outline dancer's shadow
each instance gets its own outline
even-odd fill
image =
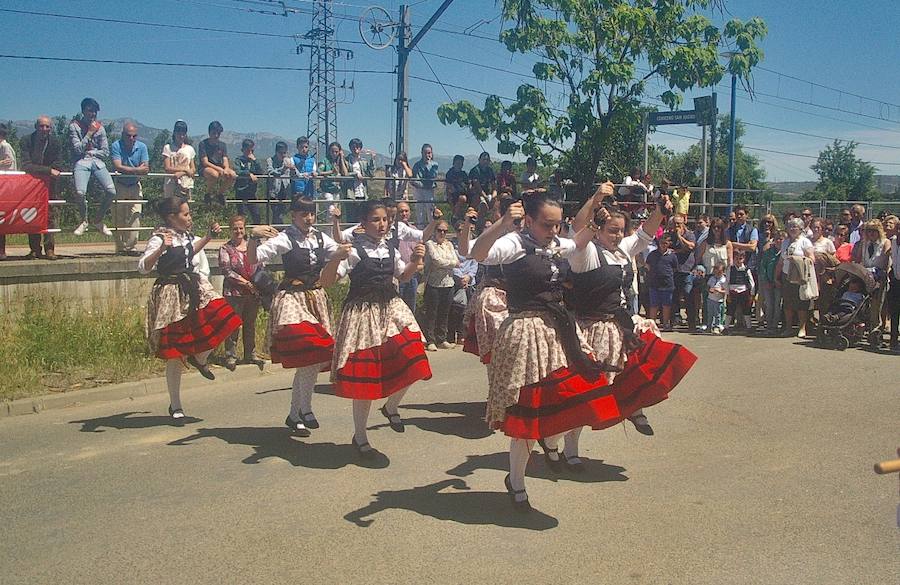
[[[383,511],[394,509],[407,510],[442,520],[474,525],[492,525],[509,528],[520,528],[532,530],[545,530],[554,528],[559,524],[557,519],[535,509],[526,514],[515,511],[512,507],[508,494],[504,492],[472,492],[463,479],[448,479],[436,483],[404,490],[378,492],[372,502],[364,507],[350,512],[343,517],[360,527],[369,527],[375,520],[371,516]],[[451,487],[458,491],[442,491]]]
[[[481,439],[491,436],[493,432],[484,420],[485,402],[475,403],[445,403],[401,405],[401,416],[406,409],[421,410],[429,412],[460,415],[461,416],[435,417],[402,417],[405,425],[411,425],[426,431],[448,436],[457,436],[464,439]],[[387,423],[377,424],[374,428],[388,427]]]
[[[68,424],[81,424],[81,432],[101,433],[105,432],[105,428],[121,430],[128,429],[139,429],[164,426],[173,427],[179,427],[189,424],[201,422],[203,419],[187,416],[180,419],[174,419],[169,416],[160,415],[142,416],[131,416],[136,415],[149,414],[149,411],[138,411],[136,412],[129,412],[91,419],[72,421]]]
[[[317,394],[330,395],[334,395],[333,385],[329,383],[325,384],[317,384],[313,390]],[[259,391],[254,394],[258,395],[263,395],[278,392],[289,392],[293,389],[290,387],[279,388]]]
[[[596,483],[616,481],[627,481],[628,477],[624,473],[626,468],[614,465],[609,465],[600,460],[594,460],[582,457],[584,472],[580,473],[573,473],[563,469],[559,473],[548,468],[541,454],[533,453],[528,466],[527,477],[550,480],[555,482],[560,480],[584,483]],[[509,452],[499,452],[492,454],[468,456],[465,462],[447,471],[448,475],[460,477],[471,476],[476,470],[487,469],[502,471],[509,471]]]
[[[350,465],[378,469],[388,467],[390,461],[386,455],[377,451],[371,459],[361,459],[352,445],[348,444],[340,445],[332,443],[304,443],[287,428],[267,427],[236,427],[234,428],[201,428],[195,434],[170,442],[169,445],[178,446],[189,445],[202,439],[212,438],[219,439],[231,445],[244,445],[253,448],[253,453],[241,461],[246,464],[256,464],[268,458],[279,458],[295,466],[319,469],[337,469]]]

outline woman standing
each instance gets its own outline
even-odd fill
[[[560,272],[565,269],[565,259],[575,251],[575,241],[557,238],[562,218],[561,205],[544,194],[529,198],[525,209],[520,202],[512,203],[503,218],[485,231],[474,244],[472,255],[477,262],[502,267],[507,283],[509,315],[499,329],[488,368],[489,386],[486,419],[491,428],[502,429],[510,438],[510,471],[505,480],[506,488],[515,508],[524,512],[531,509],[525,487],[525,472],[534,441],[543,439],[558,440],[558,435],[585,426],[600,428],[619,417],[619,411],[600,367],[588,357],[589,348],[580,334],[580,330],[563,306]],[[525,227],[522,233],[515,233],[515,223],[524,218]]]
[[[447,341],[448,318],[453,288],[453,269],[459,266],[459,259],[453,244],[447,239],[448,225],[445,221],[439,221],[435,229],[433,239],[425,243],[424,273],[426,282],[424,300],[424,324],[423,331],[427,344],[426,350],[449,349],[455,347]]]
[[[406,151],[397,152],[393,165],[389,169],[389,177],[392,179],[385,181],[385,196],[393,199],[397,201],[408,199],[408,189],[409,183],[408,179],[412,177],[412,170],[408,162]]]
[[[887,282],[887,272],[891,255],[891,242],[887,239],[882,222],[876,219],[866,221],[861,230],[863,236],[854,246],[852,256],[853,261],[860,263],[872,273],[875,280],[880,286],[872,293],[870,304],[869,329],[880,329],[881,321],[881,316]]]
[[[174,176],[166,178],[164,184],[164,196],[169,197],[177,195],[190,201],[194,183],[194,177],[196,173],[196,153],[187,136],[188,130],[187,123],[179,119],[174,126],[171,143],[164,146],[162,154],[165,172]]]
[[[711,222],[707,239],[700,244],[700,258],[707,275],[711,275],[716,265],[721,264],[727,267],[731,264],[733,253],[733,246],[727,235],[727,230],[724,219],[714,218]],[[708,293],[707,287],[701,287],[702,305],[706,311],[706,301]],[[710,322],[710,316],[704,315],[704,322]],[[717,322],[724,322],[724,314],[722,314]]]
[[[350,288],[344,303],[336,335],[331,374],[336,396],[353,399],[354,434],[351,442],[361,457],[373,457],[374,451],[367,439],[367,422],[373,399],[389,398],[380,410],[394,432],[404,432],[404,425],[398,413],[399,404],[411,384],[417,381],[430,379],[432,375],[418,325],[408,306],[400,298],[393,280],[408,281],[420,267],[424,254],[424,245],[417,244],[407,265],[400,257],[398,252],[385,239],[389,231],[389,222],[385,206],[381,201],[366,201],[362,206],[362,226],[365,232],[355,239],[346,258],[340,261],[333,259],[326,268],[328,275],[335,271],[340,278],[349,274]]]
[[[156,356],[166,360],[166,379],[170,398],[169,415],[176,420],[184,417],[180,396],[180,387],[183,357],[207,379],[216,379],[206,363],[209,353],[241,326],[241,321],[224,298],[217,294],[205,276],[198,271],[203,250],[215,234],[221,231],[217,223],[212,224],[204,237],[198,238],[191,233],[193,223],[188,203],[181,197],[167,197],[159,201],[158,212],[164,223],[148,241],[145,251],[137,264],[140,274],[147,274],[156,269],[159,275],[151,290],[148,303],[147,326],[149,343]]]
[[[269,262],[280,255],[285,269],[284,277],[273,300],[266,337],[273,363],[280,363],[285,368],[295,368],[290,410],[284,424],[301,436],[309,436],[309,429],[319,429],[319,424],[312,410],[312,397],[318,373],[326,370],[332,358],[334,343],[332,336],[331,313],[328,298],[323,288],[335,282],[335,265],[331,271],[323,271],[327,261],[345,259],[350,245],[338,246],[330,237],[313,227],[316,220],[316,204],[311,199],[299,198],[291,204],[291,225],[281,233],[271,226],[256,226],[248,247],[248,260],[253,263]],[[265,243],[258,243],[261,237],[269,238]]]
[[[260,304],[259,294],[253,283],[253,277],[262,266],[257,263],[250,263],[247,254],[248,243],[245,234],[245,217],[236,214],[230,221],[231,239],[219,249],[219,266],[224,275],[223,295],[237,314],[242,318],[242,327],[225,340],[226,361],[224,366],[233,372],[238,364],[236,350],[238,336],[242,331],[244,354],[242,364],[254,364],[262,370],[265,362],[255,355],[256,320]]]
[[[642,409],[665,399],[669,391],[682,379],[696,358],[681,347],[661,340],[654,322],[631,314],[626,304],[626,292],[631,286],[628,269],[632,259],[647,249],[660,225],[671,210],[671,204],[665,195],[641,228],[626,237],[627,216],[621,211],[610,211],[602,207],[603,199],[614,192],[613,183],[606,183],[580,210],[575,221],[577,252],[570,257],[573,285],[567,299],[592,351],[592,358],[613,370],[609,375],[620,412],[643,434],[653,436],[654,432]],[[566,444],[565,459],[571,463],[576,456],[579,429],[575,429]],[[650,368],[657,378],[654,384],[644,385],[638,375],[640,366],[645,374]],[[548,457],[553,458],[555,445],[548,443]]]
[[[800,326],[799,337],[806,336],[802,325],[807,322],[810,308],[810,301],[800,299],[800,292],[801,285],[793,275],[791,258],[800,259],[805,257],[813,266],[815,261],[814,247],[808,238],[803,234],[804,226],[803,220],[799,218],[793,218],[788,221],[787,238],[783,241],[775,271],[775,285],[781,288],[785,320],[784,335],[793,336],[793,327],[796,322]]]

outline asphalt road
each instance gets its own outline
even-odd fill
[[[700,361],[670,399],[647,412],[658,434],[644,438],[627,425],[583,435],[583,454],[590,459],[584,476],[554,475],[536,453],[529,466],[528,491],[536,511],[527,516],[512,511],[503,489],[508,441],[487,431],[481,419],[487,374],[474,358],[457,350],[431,354],[435,379],[413,387],[402,410],[408,425],[405,435],[394,434],[374,410],[370,439],[385,455],[368,466],[360,465],[349,442],[352,425],[348,401],[330,395],[324,374],[313,406],[323,426],[309,439],[294,438],[281,425],[288,407],[290,374],[279,369],[244,382],[196,382],[184,392],[185,409],[198,418],[179,428],[168,421],[166,394],[0,420],[0,583],[17,583],[533,583],[897,585],[900,581],[900,531],[896,526],[897,477],[874,475],[872,463],[893,456],[900,441],[900,357],[857,351],[839,353],[809,348],[795,341],[672,335],[700,355]]]

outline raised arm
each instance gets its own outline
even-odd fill
[[[471,257],[479,262],[483,262],[487,257],[493,244],[503,235],[514,229],[515,221],[523,219],[525,215],[524,208],[521,202],[517,202],[510,205],[506,213],[501,220],[493,224],[480,235],[471,253]]]
[[[320,274],[319,282],[322,286],[327,287],[332,285],[338,281],[338,270],[342,261],[349,257],[353,245],[346,243],[339,243],[337,248],[333,251],[328,262]]]
[[[470,251],[469,246],[472,230],[475,221],[477,221],[478,213],[474,208],[469,207],[466,212],[462,226],[458,236],[458,246],[459,254],[465,257],[467,257]]]
[[[216,222],[209,226],[208,231],[204,237],[197,240],[193,243],[194,253],[196,254],[202,251],[208,243],[212,240],[214,235],[218,234],[222,231],[220,225]]]
[[[596,211],[601,207],[605,198],[614,194],[614,185],[608,181],[599,186],[594,195],[584,204],[575,217],[573,224],[573,230],[577,233],[590,224]]]

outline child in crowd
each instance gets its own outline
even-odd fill
[[[309,140],[306,136],[302,136],[297,139],[296,144],[297,153],[292,158],[292,184],[293,200],[303,197],[314,199],[314,182],[312,179],[316,176],[317,170],[315,158],[309,154],[310,146]]]
[[[738,324],[743,323],[744,328],[749,331],[751,327],[751,301],[755,284],[752,273],[745,263],[745,252],[741,250],[733,250],[733,262],[728,272],[728,291],[727,314],[725,318],[725,325],[726,331],[733,323]]]
[[[516,180],[512,170],[512,161],[506,160],[501,163],[500,171],[497,175],[497,186],[498,194],[506,193],[514,196],[516,192]]]
[[[354,138],[349,142],[350,154],[348,161],[350,175],[355,177],[353,184],[353,194],[352,198],[358,201],[364,201],[368,198],[367,187],[365,178],[373,176],[375,168],[374,157],[370,152],[371,157],[368,162],[362,158],[363,150],[363,144],[360,139]],[[359,204],[347,205],[347,221],[355,221],[357,216],[356,209],[352,208]]]
[[[236,197],[244,203],[238,203],[238,214],[244,216],[249,215],[254,225],[260,224],[259,204],[247,202],[257,199],[258,185],[258,179],[263,173],[262,167],[254,155],[255,143],[250,139],[244,139],[241,146],[242,154],[235,158],[234,166],[237,177],[235,184]]]
[[[661,331],[672,331],[672,301],[674,289],[674,274],[678,266],[678,258],[671,249],[672,243],[672,235],[666,232],[658,241],[658,248],[649,253],[646,262],[649,270],[648,275],[649,291],[650,295],[648,311],[648,319],[656,320],[660,306],[662,311]]]
[[[721,263],[717,263],[713,269],[713,273],[706,282],[708,291],[706,309],[706,324],[700,329],[716,334],[721,334],[724,329],[723,322],[723,308],[728,288],[727,279],[725,273],[725,265]]]
[[[826,325],[837,326],[847,322],[850,317],[863,301],[865,285],[860,279],[854,277],[849,280],[847,284],[847,289],[838,300],[832,303],[828,310],[823,316],[823,321]]]
[[[208,204],[213,197],[219,205],[225,206],[225,193],[234,185],[237,176],[231,165],[226,146],[219,138],[225,129],[219,121],[214,121],[209,124],[208,131],[209,137],[201,141],[198,146],[198,152],[202,175],[206,179],[207,189],[205,200]]]
[[[196,153],[188,138],[188,128],[186,122],[179,120],[174,125],[171,143],[165,145],[162,152],[164,167],[165,172],[174,175],[165,179],[164,186],[164,196],[169,197],[177,195],[190,201],[194,184],[194,176],[196,172]]]

